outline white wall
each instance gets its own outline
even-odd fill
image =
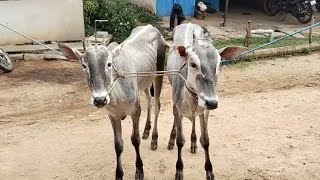
[[[148,9],[154,13],[155,15],[156,13],[156,4],[157,0],[130,0],[132,3],[137,5],[142,6]]]
[[[11,27],[20,32],[37,40],[46,41],[61,41],[80,40],[84,38],[83,4],[81,0],[16,0],[2,1],[0,0],[0,23],[4,24]],[[16,44],[29,43],[30,41],[17,34],[10,31],[1,26],[0,27],[0,44]]]

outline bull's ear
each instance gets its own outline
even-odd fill
[[[207,25],[203,27],[204,35],[204,37],[208,39],[209,37],[211,40],[211,31]]]
[[[242,53],[246,51],[247,49],[246,47],[238,46],[229,46],[224,48],[223,48],[219,50],[219,53],[221,57],[222,62],[224,60],[234,60],[239,57]]]
[[[118,56],[120,52],[124,45],[124,43],[121,43],[119,46],[119,44],[115,47],[113,48],[111,52],[113,55],[114,56]]]
[[[80,60],[83,54],[77,50],[69,47],[66,45],[59,43],[58,44],[59,48],[63,55],[70,60]]]
[[[187,56],[187,50],[185,46],[176,46],[178,47],[174,47],[175,52],[177,56],[178,56],[182,59],[185,60]]]
[[[107,47],[107,48],[109,51],[113,51],[119,44],[117,42],[114,42],[110,43]]]
[[[211,37],[212,36],[211,33],[210,29],[208,27],[205,33],[204,32],[204,37],[210,42],[212,43],[213,41]]]

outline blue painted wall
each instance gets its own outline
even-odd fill
[[[161,17],[166,16],[170,16],[171,14],[172,8],[174,3],[178,3],[182,6],[184,13],[185,16],[194,16],[195,6],[195,0],[157,0],[157,15]]]
[[[163,17],[164,16],[170,16],[173,5],[173,0],[157,0],[156,5],[157,11],[156,11],[157,16]]]
[[[220,0],[200,0],[202,1],[206,4],[208,4],[214,9],[217,11],[219,11],[220,5]]]

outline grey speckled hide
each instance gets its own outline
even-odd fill
[[[181,72],[186,81],[179,76],[170,76],[169,80],[172,87],[172,95],[174,104],[173,108],[174,120],[173,126],[168,146],[169,150],[173,149],[175,142],[175,138],[178,149],[178,158],[176,166],[176,179],[179,180],[183,179],[183,163],[181,153],[185,142],[185,138],[183,134],[182,121],[183,117],[186,117],[192,121],[191,146],[191,153],[196,153],[197,145],[196,141],[197,137],[195,131],[195,120],[198,115],[200,119],[201,132],[200,141],[205,153],[205,167],[207,180],[214,180],[214,175],[213,170],[209,155],[209,138],[207,129],[209,110],[215,110],[218,106],[217,83],[218,82],[219,68],[221,60],[228,58],[235,58],[245,51],[246,48],[240,47],[228,47],[219,51],[212,45],[212,41],[210,37],[210,32],[204,33],[203,29],[198,25],[189,23],[190,24],[182,24],[176,27],[174,30],[173,46],[171,48],[169,53],[167,69],[170,70],[178,70],[182,67]]]
[[[132,119],[133,129],[131,139],[136,151],[136,179],[143,179],[144,177],[142,160],[140,156],[139,145],[140,145],[139,122],[141,111],[139,96],[140,92],[146,92],[148,103],[148,117],[144,136],[145,138],[149,135],[150,125],[151,99],[150,88],[152,83],[154,92],[155,118],[155,122],[152,137],[151,147],[154,151],[157,147],[157,140],[158,136],[157,127],[157,120],[160,109],[160,103],[159,99],[161,91],[163,76],[154,77],[150,76],[146,77],[140,77],[120,78],[110,93],[108,93],[116,78],[116,69],[126,72],[142,72],[159,71],[164,70],[166,42],[158,30],[150,25],[137,27],[132,30],[131,35],[122,44],[112,43],[107,47],[103,45],[88,46],[83,54],[76,50],[62,44],[59,44],[60,49],[65,56],[70,59],[79,59],[85,71],[93,103],[98,108],[104,107],[108,112],[109,116],[114,132],[114,137],[115,149],[117,157],[116,179],[123,179],[123,171],[121,161],[121,155],[123,151],[123,145],[121,124],[121,120],[125,119],[128,114]]]

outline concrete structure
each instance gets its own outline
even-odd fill
[[[140,6],[144,7],[149,10],[155,14],[157,14],[157,0],[130,0],[132,3],[137,5]]]
[[[194,15],[195,7],[195,0],[129,0],[133,3],[137,5],[142,6],[150,10],[155,14],[158,16],[162,17],[165,16],[170,16],[172,9],[172,8],[175,3],[179,3],[182,6],[184,13],[185,16],[192,16]]]
[[[29,0],[13,1],[15,0],[3,1],[0,0],[0,23],[4,24],[28,36],[40,41],[70,41],[83,39],[85,35],[84,31],[83,8],[83,4],[82,0]],[[31,41],[17,34],[10,31],[0,25],[0,44],[17,44],[30,43]]]
[[[137,5],[142,6],[148,9],[155,14],[161,17],[166,16],[170,16],[172,8],[174,3],[178,3],[182,6],[185,16],[193,16],[194,14],[196,1],[197,2],[199,1],[195,0],[129,0],[133,3]],[[212,9],[216,10],[217,11],[224,10],[226,6],[226,3],[229,4],[229,0],[198,0],[203,2]],[[230,0],[230,4],[238,3],[261,9],[263,9],[263,4],[264,0]]]

